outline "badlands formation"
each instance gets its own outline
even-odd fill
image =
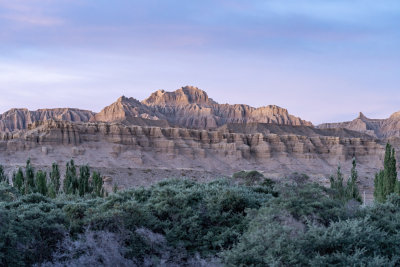
[[[75,109],[58,109],[31,111],[14,109],[0,115],[0,164],[4,165],[9,174],[19,166],[23,166],[28,157],[39,167],[48,168],[53,161],[63,165],[72,157],[78,164],[87,164],[105,174],[108,187],[117,184],[120,188],[135,185],[147,185],[164,178],[179,177],[207,180],[230,175],[239,170],[259,170],[268,177],[279,179],[295,172],[308,174],[312,179],[323,184],[329,184],[328,176],[334,172],[339,163],[347,176],[352,158],[356,156],[359,168],[361,190],[371,196],[374,175],[382,166],[385,143],[389,141],[398,149],[400,145],[400,114],[395,114],[386,120],[371,120],[362,115],[354,121],[337,124],[325,124],[315,127],[309,122],[289,114],[287,110],[276,106],[270,106],[255,108],[245,105],[218,104],[203,91],[197,88],[186,86],[174,92],[157,91],[141,102],[133,98],[122,97],[98,113]]]

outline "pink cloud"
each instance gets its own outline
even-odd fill
[[[52,17],[41,16],[22,14],[17,14],[13,15],[11,14],[9,15],[5,15],[1,16],[2,18],[14,21],[15,22],[26,24],[42,26],[54,26],[59,25],[64,23],[65,22],[61,19]]]
[[[36,1],[29,2],[13,1],[0,1],[0,5],[3,9],[3,12],[0,13],[0,18],[2,18],[18,24],[34,26],[56,26],[64,23],[64,20],[58,17],[46,14],[50,9],[45,5],[41,5]]]

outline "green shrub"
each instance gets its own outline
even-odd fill
[[[252,188],[229,185],[228,182],[221,181],[205,184],[200,184],[185,180],[174,180],[164,182],[152,187],[147,193],[140,190],[139,194],[136,194],[137,200],[147,207],[156,220],[155,225],[148,225],[150,229],[165,235],[168,241],[175,246],[183,246],[190,251],[197,251],[208,254],[207,253],[220,250],[228,247],[237,240],[245,229],[247,224],[246,215],[246,209],[253,208],[258,208],[266,201],[271,198],[271,194],[255,192]],[[143,202],[143,195],[147,196]]]
[[[257,171],[253,170],[251,171],[242,171],[234,173],[232,177],[235,179],[241,180],[247,185],[252,185],[260,183],[265,177],[264,176],[264,175]]]
[[[308,185],[300,188],[281,188],[279,197],[269,202],[262,208],[249,213],[249,226],[236,245],[230,250],[225,251],[221,255],[228,266],[327,266],[331,265],[346,266],[396,266],[400,264],[400,235],[398,229],[400,229],[400,198],[396,195],[390,196],[388,202],[361,209],[356,212],[349,218],[341,201],[331,202],[324,189],[314,185]]]
[[[0,215],[1,219],[0,236],[0,266],[29,266],[35,263],[39,263],[47,260],[51,260],[51,256],[59,241],[62,240],[66,231],[65,227],[66,219],[62,211],[53,204],[48,202],[41,194],[34,194],[23,197],[19,200],[9,203],[0,205]]]
[[[147,188],[136,188],[116,193],[106,197],[98,197],[94,194],[64,194],[51,198],[39,193],[26,193],[4,183],[0,183],[0,266],[30,266],[35,264],[44,266],[77,264],[98,265],[114,262],[139,266],[168,264],[179,266],[222,264],[219,259],[228,266],[322,266],[327,265],[350,266],[400,266],[400,197],[396,194],[389,195],[386,202],[366,207],[351,205],[333,197],[330,190],[317,185],[300,183],[264,185],[260,183],[252,186],[238,185],[228,180],[219,180],[208,183],[201,183],[185,180],[167,180]]]

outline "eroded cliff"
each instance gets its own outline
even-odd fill
[[[6,165],[22,165],[29,156],[37,165],[50,166],[53,161],[64,163],[65,159],[74,158],[78,164],[89,164],[96,168],[102,168],[108,174],[113,177],[117,183],[129,186],[138,184],[139,175],[136,179],[126,173],[136,169],[150,169],[207,171],[215,174],[231,174],[236,171],[246,169],[256,169],[272,177],[277,176],[282,177],[293,172],[307,173],[322,183],[328,183],[327,176],[333,172],[340,162],[345,170],[350,167],[351,158],[356,157],[363,183],[367,189],[371,187],[374,173],[381,167],[384,151],[382,143],[372,138],[362,138],[349,130],[344,137],[324,135],[316,132],[310,136],[298,134],[305,130],[303,126],[275,134],[266,132],[240,133],[231,129],[201,130],[169,127],[165,128],[146,126],[128,126],[118,123],[76,123],[61,121],[47,121],[49,122],[34,123],[29,130],[0,134],[0,154]],[[147,183],[142,180],[139,184]]]

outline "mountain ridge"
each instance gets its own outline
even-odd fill
[[[194,86],[185,86],[173,91],[157,90],[141,101],[131,97],[121,96],[114,102],[97,113],[92,111],[73,108],[64,108],[42,109],[31,111],[25,108],[13,108],[0,115],[0,131],[10,132],[27,129],[30,124],[39,121],[58,120],[76,122],[116,122],[131,125],[165,127],[177,127],[197,129],[216,129],[229,124],[249,124],[254,123],[296,126],[307,126],[319,129],[342,128],[366,134],[374,138],[384,139],[396,136],[400,137],[400,111],[393,113],[388,119],[371,119],[360,112],[357,118],[351,121],[332,123],[325,123],[315,126],[310,122],[302,119],[289,113],[287,109],[274,105],[269,105],[257,108],[244,104],[220,104],[212,99],[206,92]]]
[[[94,121],[104,122],[117,121],[126,121],[133,117],[142,117],[147,119],[164,121],[171,125],[189,128],[204,129],[214,129],[228,123],[274,123],[284,125],[303,125],[312,126],[312,123],[301,119],[288,113],[287,109],[272,105],[256,108],[243,104],[220,104],[210,98],[206,92],[194,86],[186,86],[172,92],[167,92],[163,90],[159,90],[153,93],[147,98],[140,102],[133,98],[120,97],[117,101],[104,109],[91,120]],[[125,101],[125,105],[120,103]]]
[[[332,123],[325,123],[315,126],[320,129],[337,128],[343,128],[368,134],[376,138],[382,139],[389,138],[395,136],[400,137],[400,112],[396,112],[392,114],[389,118],[385,119],[371,119],[367,117],[361,112],[358,117],[351,121]]]
[[[88,122],[92,116],[93,117],[95,113],[91,111],[74,108],[63,108],[41,109],[31,111],[25,108],[14,108],[7,111],[0,115],[0,131],[7,132],[11,132],[17,130],[27,129],[29,125],[37,121],[59,120],[75,122]]]

